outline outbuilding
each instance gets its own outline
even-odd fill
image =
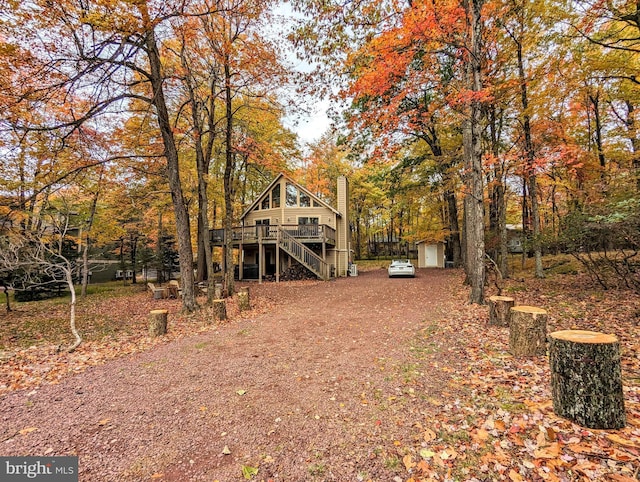
[[[418,261],[417,268],[445,268],[445,243],[440,241],[423,240],[418,242],[417,241]]]

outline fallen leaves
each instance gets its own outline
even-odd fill
[[[331,391],[318,394],[317,405],[310,404],[303,418],[318,427],[333,423],[332,413],[322,410],[322,402],[331,401],[342,426],[362,436],[353,440],[353,453],[348,457],[376,465],[374,470],[389,476],[374,480],[398,480],[418,482],[433,480],[472,480],[555,481],[601,480],[626,482],[636,479],[640,471],[640,381],[629,374],[638,373],[638,362],[631,354],[639,352],[631,333],[638,328],[624,323],[625,316],[616,317],[617,304],[624,306],[640,300],[631,296],[617,301],[602,300],[585,311],[585,328],[595,320],[606,325],[607,331],[622,332],[625,384],[628,427],[619,431],[590,431],[555,416],[550,399],[548,363],[544,357],[516,361],[507,351],[508,334],[505,330],[486,326],[487,307],[463,304],[462,297],[453,293],[451,309],[442,310],[442,319],[435,318],[431,327],[420,326],[413,331],[418,337],[405,347],[393,347],[394,353],[376,353],[368,359],[375,370],[364,383],[354,375],[351,393],[343,389],[348,383],[331,381]],[[129,334],[121,331],[102,340],[89,340],[73,355],[58,353],[50,346],[36,345],[32,348],[11,348],[13,355],[0,366],[1,381],[12,380],[18,386],[36,387],[44,381],[56,381],[70,373],[123,354],[146,349],[196,330],[213,328],[198,324],[200,314],[185,319],[177,314],[178,303],[170,300],[170,331],[166,338],[151,342],[146,335],[146,311],[149,307],[146,299],[134,296],[130,307],[117,306],[130,320]],[[550,329],[563,328],[565,323],[579,325],[581,318],[564,316],[573,298],[580,299],[579,287],[554,287],[552,280],[545,280],[546,286],[535,284],[533,289],[516,293],[516,298],[523,304],[550,306]],[[269,480],[269,474],[282,473],[283,457],[268,446],[242,460],[243,450],[234,440],[233,457],[230,448],[220,443],[214,451],[227,462],[238,457],[233,467],[234,476]],[[224,391],[245,405],[260,400],[264,390],[235,379]],[[207,400],[194,403],[191,412],[201,417],[220,414],[212,402]],[[377,392],[376,374],[391,379],[398,373],[389,390]],[[107,412],[92,422],[105,430],[111,427]],[[14,428],[27,427],[18,433],[27,436],[37,423],[24,422]],[[410,357],[406,365],[394,367],[397,356]],[[300,377],[310,395],[313,388],[307,377]],[[438,387],[431,391],[426,385],[427,378]],[[269,426],[264,432],[270,435],[274,418],[269,418]],[[358,369],[366,369],[367,362],[358,360]],[[286,426],[279,416],[274,422]],[[558,294],[551,296],[547,291],[555,289]],[[268,449],[276,458],[264,455]]]
[[[259,469],[254,467],[248,466],[243,465],[241,469],[243,477],[247,480],[250,480],[251,478],[259,473]]]
[[[44,383],[57,383],[64,377],[115,358],[151,349],[161,343],[167,343],[182,337],[196,333],[215,329],[216,325],[211,323],[210,308],[205,306],[196,314],[186,315],[180,313],[180,301],[172,299],[152,300],[147,290],[141,291],[134,286],[114,287],[103,296],[93,295],[77,303],[78,328],[82,334],[84,341],[72,354],[62,348],[71,343],[68,326],[68,305],[58,299],[24,303],[20,304],[9,314],[0,313],[3,317],[0,329],[0,394],[20,389],[37,387]],[[168,334],[158,338],[149,338],[148,333],[148,313],[159,306],[169,311]],[[255,309],[241,313],[234,298],[228,298],[227,313],[229,319],[250,317],[269,308],[269,302],[258,299],[253,300]],[[23,346],[26,340],[31,345]],[[26,332],[26,327],[33,331]]]
[[[553,481],[576,480],[636,480],[640,473],[640,442],[639,413],[640,389],[637,378],[625,378],[625,392],[628,426],[622,430],[609,432],[585,429],[554,415],[551,399],[548,361],[543,357],[531,359],[514,359],[508,352],[508,333],[498,328],[487,327],[487,308],[473,305],[466,305],[450,312],[439,324],[442,336],[446,337],[448,330],[464,348],[461,366],[450,364],[452,382],[450,388],[469,390],[470,397],[433,406],[432,419],[436,419],[446,429],[438,433],[425,430],[419,421],[413,424],[421,431],[414,437],[416,445],[404,448],[404,467],[414,482],[433,480],[509,480],[516,482],[535,480]],[[614,316],[619,300],[616,296],[588,306],[594,311],[580,329],[593,329],[592,324],[606,325],[608,332],[616,332],[627,344],[626,353],[638,352],[636,341],[628,336],[638,328],[625,325],[625,318]],[[563,309],[570,307],[573,300],[580,300],[584,286],[562,286],[563,292],[549,280],[545,285],[533,280],[536,288],[522,293],[519,303],[547,307],[554,301],[551,295],[543,299],[535,296],[556,289]],[[564,318],[563,314],[550,309],[549,332],[578,324],[575,316]],[[623,359],[623,372],[640,372],[640,361],[628,355]],[[411,343],[412,353],[420,353],[428,342],[435,344],[433,334],[428,338]],[[441,352],[432,366],[440,369],[446,362]],[[631,303],[640,302],[638,295],[630,293]],[[419,460],[427,463],[419,469]]]

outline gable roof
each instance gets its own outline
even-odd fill
[[[248,208],[242,213],[240,220],[244,219],[261,201],[265,195],[267,193],[283,178],[288,182],[292,184],[305,193],[313,200],[317,203],[333,212],[338,216],[342,216],[341,213],[324,201],[288,176],[281,172],[271,182],[260,194]]]

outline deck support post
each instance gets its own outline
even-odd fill
[[[276,261],[275,259],[276,267],[276,282],[280,282],[280,242],[281,242],[280,238],[280,234],[281,232],[279,227],[277,231],[276,248],[276,257],[275,255]]]
[[[243,281],[244,259],[243,241],[244,237],[244,224],[241,229],[241,233],[239,243],[239,272],[238,277],[239,281]]]
[[[258,281],[261,285],[263,276],[263,271],[264,255],[265,255],[263,242],[262,239],[262,229],[259,229],[258,242]]]

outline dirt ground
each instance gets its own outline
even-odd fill
[[[259,479],[292,480],[392,480],[397,471],[377,455],[394,449],[394,442],[406,435],[406,429],[395,421],[395,411],[428,411],[428,404],[402,402],[402,407],[395,407],[388,399],[403,394],[406,385],[402,373],[412,369],[411,341],[418,331],[445,317],[452,299],[452,285],[459,285],[459,278],[450,271],[420,271],[415,279],[388,278],[383,269],[329,282],[250,284],[251,296],[258,303],[263,297],[270,305],[270,311],[253,319],[221,325],[217,330],[186,338],[145,353],[110,362],[53,385],[12,393],[2,399],[2,424],[2,455],[79,454],[81,481],[162,480],[243,480],[242,466],[259,468]],[[421,375],[430,397],[442,397],[448,381],[446,371],[435,370]],[[10,436],[26,428],[38,428],[26,436]],[[456,351],[455,342],[446,349]]]
[[[248,318],[239,318],[190,336],[158,345],[149,351],[118,358],[52,384],[9,392],[0,399],[0,455],[79,455],[80,481],[233,481],[250,479],[268,481],[406,481],[411,473],[433,474],[426,461],[439,463],[437,480],[586,480],[574,470],[583,455],[575,448],[568,459],[549,466],[559,439],[588,444],[595,435],[570,425],[536,412],[525,398],[549,400],[543,357],[516,363],[505,354],[505,332],[486,325],[486,307],[464,307],[467,293],[458,270],[419,270],[415,279],[389,279],[382,268],[327,282],[311,281],[249,285],[253,304],[263,307]],[[637,461],[620,458],[614,467],[618,474],[633,474]],[[546,478],[552,469],[578,475],[565,478]],[[636,420],[626,436],[640,435]],[[592,474],[597,474],[603,457],[598,455]],[[602,469],[613,470],[610,460],[604,460]],[[418,450],[424,460],[417,467]]]

